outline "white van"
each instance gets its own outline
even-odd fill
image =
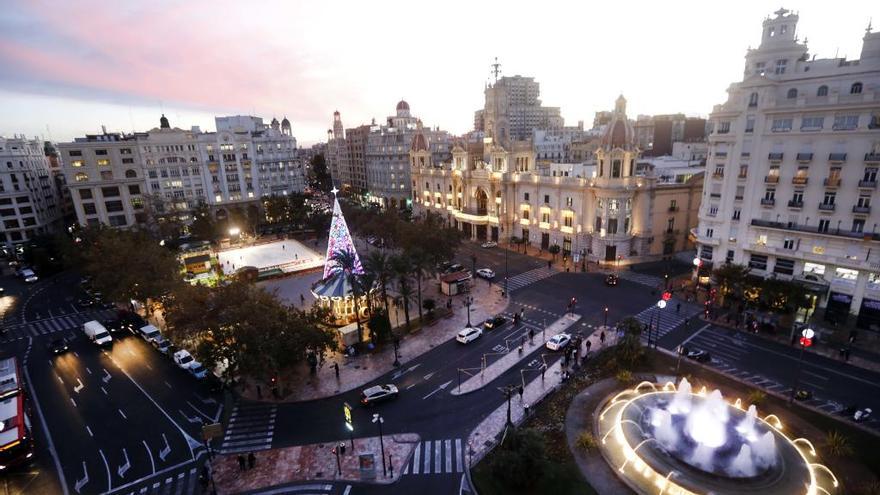
[[[151,342],[162,335],[157,327],[147,324],[149,325],[144,326],[139,329],[139,333],[141,337],[148,342]]]
[[[95,320],[84,323],[83,326],[83,331],[90,341],[94,342],[95,344],[103,346],[112,344],[112,338],[110,334],[102,324]]]

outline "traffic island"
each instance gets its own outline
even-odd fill
[[[451,395],[461,395],[476,391],[488,384],[524,360],[529,358],[532,352],[545,346],[545,339],[563,332],[578,322],[582,317],[578,314],[568,313],[546,328],[544,339],[539,335],[535,335],[531,342],[527,340],[515,340],[504,356],[482,369],[466,370],[460,370],[460,372],[468,371],[474,373],[471,377],[462,382],[451,391]],[[522,346],[522,352],[516,349]]]
[[[383,449],[379,437],[355,438],[353,450],[351,440],[314,444],[254,452],[254,466],[250,468],[247,453],[217,456],[213,461],[213,480],[219,495],[240,493],[303,481],[343,481],[380,484],[390,484],[396,482],[420,441],[419,435],[413,433],[386,435],[382,438],[386,462],[384,474],[381,453]]]

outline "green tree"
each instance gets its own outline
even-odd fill
[[[618,323],[617,327],[623,331],[623,336],[618,342],[615,349],[619,363],[627,367],[632,367],[641,357],[643,352],[640,339],[642,331],[642,323],[633,317],[628,317]]]
[[[735,300],[741,300],[748,279],[749,267],[730,263],[726,263],[713,271],[713,277],[718,285],[722,296]]]
[[[533,487],[545,471],[549,462],[545,443],[541,434],[535,430],[529,429],[514,430],[509,430],[503,441],[497,448],[491,459],[489,467],[494,479],[499,481],[507,490],[519,492]]]
[[[770,310],[780,314],[790,314],[795,312],[799,309],[806,306],[808,291],[801,285],[791,281],[770,278],[765,280],[761,283],[760,296],[760,301]]]
[[[309,176],[310,184],[312,188],[325,193],[329,193],[333,186],[330,174],[323,154],[317,154],[310,160],[310,172]]]
[[[419,321],[423,322],[422,303],[422,281],[425,276],[430,276],[430,271],[433,266],[428,256],[422,251],[418,250],[410,254],[410,266],[417,285],[416,291],[417,299],[417,305],[419,317]]]
[[[406,329],[410,330],[410,324],[409,305],[414,294],[411,284],[410,277],[413,272],[409,258],[405,255],[401,254],[392,257],[391,266],[397,280],[398,306],[403,306],[404,312]]]
[[[554,261],[556,260],[556,256],[557,256],[561,249],[559,245],[554,244],[554,245],[549,246],[548,251],[552,256]]]
[[[386,314],[389,314],[389,303],[387,291],[389,281],[393,275],[393,271],[390,259],[383,251],[374,250],[369,252],[364,262],[364,269],[374,275],[379,287]]]
[[[381,308],[372,313],[368,323],[371,333],[371,337],[380,342],[387,342],[390,338],[392,334],[392,330],[390,320],[387,313]]]
[[[188,229],[191,234],[196,238],[201,240],[214,241],[218,238],[218,225],[213,214],[205,203],[200,203],[193,212],[193,220]]]
[[[266,221],[271,224],[286,223],[290,218],[289,212],[290,210],[290,206],[287,196],[277,195],[274,194],[263,201]]]

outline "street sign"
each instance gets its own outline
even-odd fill
[[[204,425],[202,428],[202,435],[204,440],[208,441],[214,438],[221,437],[223,436],[223,429],[221,423],[214,423],[212,424]]]
[[[664,301],[668,301],[671,299],[672,295],[672,293],[668,291],[666,291],[662,294],[662,298]]]
[[[349,431],[353,431],[352,410],[351,406],[345,401],[343,405],[344,412],[344,416],[346,427]]]

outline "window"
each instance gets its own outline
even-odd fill
[[[139,185],[135,184],[134,185],[130,185],[128,186],[129,194],[132,195],[136,195],[140,194],[140,189]]]
[[[712,261],[713,257],[713,247],[706,245],[700,245],[700,253],[699,255],[700,259],[707,261]]]
[[[83,160],[72,160],[71,162],[71,166],[74,167],[78,168],[83,166],[84,163]]]
[[[714,229],[712,228],[707,228],[706,231],[706,237],[711,238],[713,237],[714,233]]]
[[[826,267],[823,265],[810,262],[806,262],[804,266],[803,273],[806,274],[815,274],[820,276],[824,276]]]
[[[621,161],[619,160],[613,160],[612,163],[612,178],[619,178],[621,175]]]
[[[132,153],[132,152],[131,148],[121,148],[119,151],[121,155],[131,155]]]
[[[787,93],[787,99],[795,99],[797,96],[797,90],[793,88],[791,89],[789,89]]]
[[[530,217],[530,212],[528,209],[524,209],[522,212],[522,218],[528,220]]]
[[[818,97],[822,97],[827,96],[828,92],[828,87],[824,85],[823,85],[819,87],[817,91],[817,95]]]
[[[70,150],[69,152],[69,156],[74,157],[81,157],[82,155],[82,151],[80,150]]]
[[[781,118],[779,119],[774,119],[772,123],[771,132],[789,132],[792,128],[793,118]]]
[[[730,264],[734,262],[734,251],[732,250],[728,250],[726,256],[726,260],[725,258],[726,263]]]
[[[114,186],[115,187],[104,187],[101,189],[103,198],[104,197],[118,197],[119,195],[119,188]]]
[[[834,118],[833,130],[852,130],[858,128],[858,123],[859,115],[839,115]]]
[[[850,89],[850,94],[861,94],[863,86],[861,82],[857,82],[853,84],[852,85]]]
[[[836,194],[835,192],[827,191],[826,191],[824,195],[823,203],[821,204],[828,205],[833,205],[835,204]]]
[[[754,132],[755,121],[755,117],[753,116],[747,116],[746,120],[745,131],[746,133],[750,133]]]
[[[737,221],[740,220],[741,214],[741,209],[737,208],[733,211],[732,219]]]
[[[720,134],[726,134],[730,132],[730,129],[731,125],[730,121],[721,121],[718,126],[717,131]]]
[[[614,234],[618,233],[618,220],[615,218],[610,218],[608,221],[607,233],[611,235]]]
[[[787,60],[785,59],[780,59],[776,61],[775,72],[776,75],[784,74],[786,69],[787,64]]]
[[[718,206],[716,205],[711,205],[709,209],[709,211],[708,215],[713,217],[716,216],[717,216],[718,210]]]
[[[75,181],[78,182],[83,182],[88,181],[88,177],[87,174],[83,173],[77,173],[75,176]]]
[[[85,215],[93,215],[97,214],[97,212],[96,207],[94,203],[83,203],[83,210]]]
[[[755,74],[758,75],[762,76],[765,74],[765,70],[766,64],[765,62],[759,62],[755,64]]]
[[[741,164],[739,168],[739,173],[738,177],[741,178],[746,178],[747,176],[748,169],[748,165],[744,164]]]
[[[570,197],[566,197],[566,202],[565,200],[566,207],[571,208],[573,205],[573,198],[569,196]]]
[[[106,149],[96,149],[95,151],[95,155],[102,156],[106,155],[108,154]]]
[[[602,223],[603,225],[602,218],[599,216],[597,216],[595,220],[595,228],[596,232],[600,232],[602,229]]]
[[[781,258],[777,258],[774,267],[774,273],[786,275],[793,275],[794,271],[794,260],[790,259]]]
[[[865,219],[854,219],[852,225],[851,232],[856,233],[862,233],[864,228],[865,223]]]
[[[113,180],[113,174],[112,170],[102,170],[104,171],[100,171],[100,174],[101,180],[107,181],[109,180]]]
[[[119,227],[127,225],[127,223],[125,215],[115,215],[108,218],[110,225],[115,227]]]
[[[819,222],[818,226],[817,231],[821,233],[827,233],[829,229],[830,224],[830,220],[828,219],[820,219]]]
[[[124,210],[123,207],[122,201],[115,200],[113,201],[106,201],[105,204],[106,211],[109,213],[112,212],[119,212]]]
[[[765,194],[764,199],[771,200],[775,199],[775,188],[768,188],[765,190]]]
[[[793,250],[795,247],[795,241],[792,239],[785,238],[783,242],[783,249],[789,250]]]
[[[673,232],[675,219],[674,217],[670,218],[669,218],[667,222],[667,232],[669,233]]]
[[[857,202],[857,207],[862,208],[869,208],[870,206],[871,197],[868,195],[860,195]]]
[[[670,200],[669,209],[673,211],[677,210],[677,200],[673,199]]]
[[[564,219],[564,226],[567,227],[571,228],[573,225],[573,220],[572,216],[565,216]]]
[[[524,201],[529,201],[530,199],[530,194],[527,192],[525,192],[524,195]]]
[[[820,117],[803,117],[801,124],[801,130],[809,131],[820,130],[824,127],[824,117],[818,116]]]
[[[748,106],[751,107],[756,107],[758,103],[758,93],[754,92],[750,94]]]
[[[544,202],[545,204],[549,204],[550,201],[549,200],[550,196],[548,195],[544,195]]]
[[[750,256],[749,267],[759,270],[766,270],[767,266],[767,256],[763,255],[753,254]]]
[[[544,212],[543,214],[542,212],[542,217],[541,221],[544,223],[549,223],[550,221],[550,215],[548,212]]]
[[[79,192],[80,197],[82,200],[86,200],[94,198],[93,197],[92,190],[90,189],[80,189]]]
[[[873,167],[865,168],[863,179],[864,182],[876,182],[876,180],[878,169]]]

